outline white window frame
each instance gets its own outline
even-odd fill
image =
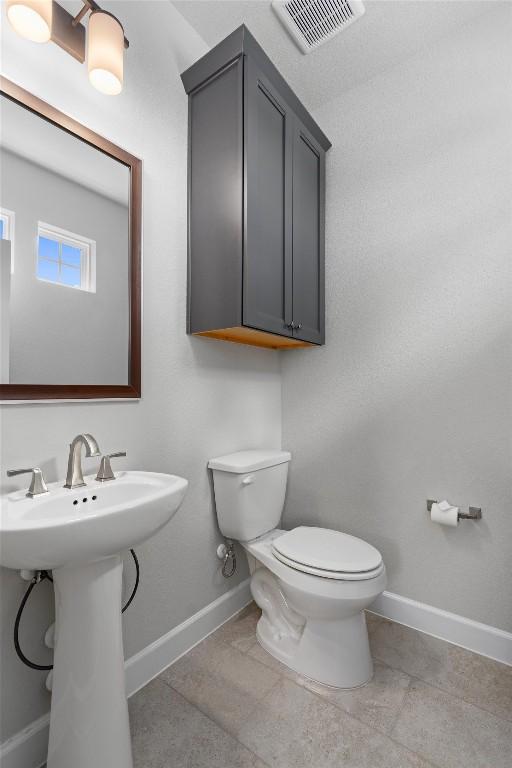
[[[2,239],[11,241],[11,274],[14,274],[14,257],[15,235],[15,212],[0,206],[0,218],[4,223],[4,236]]]
[[[38,224],[36,254],[36,277],[38,281],[66,288],[94,293],[96,292],[96,241],[77,234],[51,224],[39,221]],[[82,250],[84,255],[81,261],[81,265],[80,286],[70,286],[63,283],[38,277],[37,275],[39,259],[39,237],[41,236],[56,241],[63,245],[67,245]]]

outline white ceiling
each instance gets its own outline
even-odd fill
[[[486,11],[492,11],[498,3],[485,0],[367,0],[365,4],[366,12],[364,16],[323,46],[307,55],[301,53],[282,26],[271,6],[270,0],[175,0],[174,5],[211,47],[244,22],[260,43],[299,97],[309,109],[313,109],[338,96],[343,92],[412,56],[438,39]]]

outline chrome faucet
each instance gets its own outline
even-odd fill
[[[82,456],[82,447],[85,446],[85,457],[99,456],[100,452],[98,444],[94,437],[91,434],[85,433],[76,436],[70,444],[66,482],[63,487],[70,489],[80,487],[85,485],[82,470],[81,460]]]

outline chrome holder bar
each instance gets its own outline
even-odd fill
[[[465,519],[470,520],[478,520],[482,519],[482,509],[477,507],[470,506],[467,513],[461,512],[459,510],[458,517],[459,520]],[[427,510],[430,514],[433,503],[438,503],[437,500],[433,500],[429,499],[427,502]]]

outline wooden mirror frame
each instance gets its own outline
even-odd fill
[[[49,122],[125,165],[130,169],[129,224],[130,283],[129,289],[130,299],[128,382],[126,385],[8,384],[0,384],[0,401],[60,400],[137,398],[141,396],[141,221],[142,195],[142,161],[137,158],[2,76],[0,76],[0,93],[11,100]]]

